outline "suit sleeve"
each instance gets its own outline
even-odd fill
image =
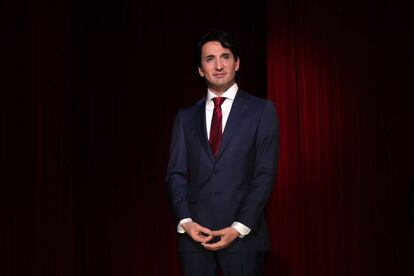
[[[241,204],[236,221],[237,220],[253,230],[256,229],[258,221],[262,216],[269,197],[271,193],[276,174],[279,148],[279,128],[274,105],[271,101],[266,101],[260,120],[258,123],[256,138],[256,156],[254,172],[254,176],[251,184],[250,189]]]
[[[173,129],[170,147],[170,156],[167,170],[166,183],[171,203],[175,213],[177,221],[180,221],[185,218],[190,218],[192,217],[189,209],[187,199],[186,199],[188,183],[188,167],[186,145],[182,116],[182,112],[178,111],[173,128]]]

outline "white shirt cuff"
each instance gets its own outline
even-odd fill
[[[239,238],[243,238],[250,233],[251,229],[243,224],[239,222],[233,222],[231,226],[233,228],[240,233],[240,234]]]
[[[182,223],[183,224],[187,222],[191,222],[194,221],[190,218],[186,218],[184,219],[183,219],[178,223],[177,228],[177,232],[182,234],[185,233],[185,229],[182,227]]]

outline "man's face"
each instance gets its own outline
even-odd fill
[[[213,91],[211,92],[222,93],[224,92],[234,84],[236,71],[239,69],[239,65],[240,59],[235,60],[235,58],[230,50],[230,49],[223,48],[220,42],[210,41],[202,46],[201,57],[201,67],[198,68],[200,76],[204,77],[206,79],[209,89]]]

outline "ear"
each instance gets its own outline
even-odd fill
[[[200,76],[203,77],[204,77],[204,75],[203,71],[201,67],[198,67],[198,71]]]
[[[235,71],[238,71],[240,66],[240,60],[239,56],[236,62],[235,69]]]

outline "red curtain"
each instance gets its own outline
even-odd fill
[[[0,115],[1,119],[0,230],[0,275],[80,276],[85,275],[181,275],[176,251],[177,235],[164,184],[170,133],[176,111],[202,97],[205,92],[199,81],[191,55],[195,38],[210,27],[223,26],[242,39],[241,69],[237,76],[240,87],[263,98],[266,94],[266,36],[267,40],[267,76],[268,96],[276,103],[281,124],[281,152],[278,181],[267,210],[273,245],[266,264],[267,275],[296,276],[414,275],[409,265],[414,247],[411,236],[414,229],[407,221],[408,177],[413,175],[412,92],[413,44],[408,36],[412,33],[410,9],[396,3],[385,6],[365,1],[268,1],[266,29],[266,1],[222,1],[188,4],[169,1],[60,1],[38,0],[35,5],[9,4],[0,9],[3,28]]]
[[[0,94],[1,148],[2,169],[0,175],[0,253],[0,275],[78,276],[107,275],[137,276],[142,275],[181,275],[177,251],[177,233],[164,182],[172,124],[177,110],[195,102],[205,95],[205,89],[193,60],[193,47],[197,37],[212,27],[223,27],[240,37],[243,45],[242,68],[239,73],[241,87],[261,97],[266,96],[266,38],[265,1],[258,1],[253,7],[249,2],[229,1],[205,4],[155,0],[149,1],[124,0],[118,1],[59,1],[39,0],[33,5],[7,3],[0,11],[2,25],[5,29],[2,42]]]
[[[413,85],[409,74],[412,57],[410,53],[407,20],[401,6],[393,5],[385,7],[367,2],[337,1],[331,4],[320,1],[297,1],[268,1],[268,96],[277,104],[281,127],[281,151],[277,183],[268,208],[268,221],[272,234],[273,250],[268,258],[267,275],[295,276],[304,275],[327,276],[338,275],[410,275],[414,272],[409,260],[414,248],[412,235],[414,229],[408,222],[408,197],[409,177],[414,174],[411,121],[412,115],[409,104]]]

